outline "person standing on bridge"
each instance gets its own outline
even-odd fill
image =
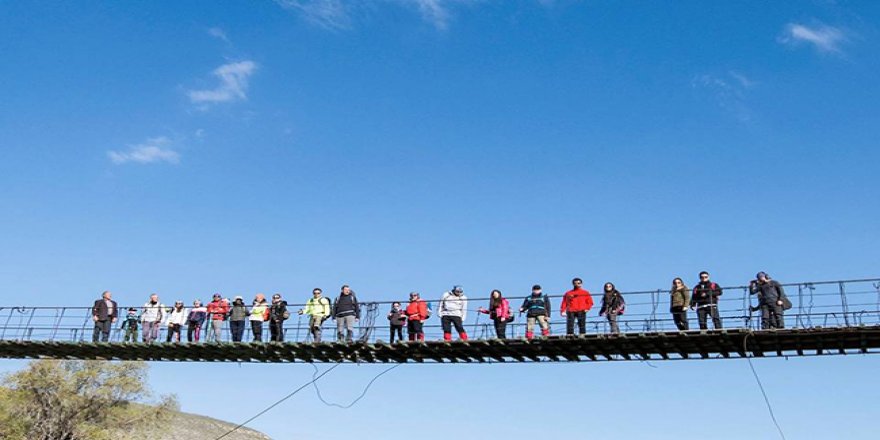
[[[168,328],[167,333],[166,342],[171,342],[173,341],[179,343],[181,339],[181,334],[182,328],[186,323],[188,315],[188,311],[184,306],[184,301],[176,301],[169,315],[167,324]]]
[[[500,290],[496,289],[491,291],[489,302],[489,309],[480,307],[478,311],[484,314],[488,314],[493,321],[496,334],[497,339],[506,339],[506,331],[507,323],[512,320],[512,313],[511,313],[508,300],[503,297]]]
[[[137,342],[138,328],[140,319],[137,314],[137,310],[134,308],[129,308],[127,314],[122,323],[121,328],[124,331],[123,342],[129,342],[133,343]]]
[[[468,301],[461,286],[455,285],[451,291],[445,292],[442,296],[439,304],[438,313],[441,319],[444,341],[452,341],[452,327],[454,326],[459,336],[460,340],[467,341],[468,337],[463,324],[466,318]]]
[[[245,321],[248,315],[248,311],[241,295],[234,296],[234,299],[229,314],[229,320],[232,342],[242,342],[245,328]]]
[[[410,301],[405,311],[407,321],[408,341],[424,341],[423,323],[430,317],[430,313],[428,309],[427,304],[424,300],[420,299],[420,294],[417,292],[411,292],[409,295]]]
[[[673,320],[679,331],[687,331],[689,327],[687,315],[688,306],[690,298],[689,288],[686,286],[681,278],[675,278],[672,283],[672,287],[670,293],[670,312],[673,316]]]
[[[566,335],[574,335],[574,328],[575,320],[577,320],[578,330],[581,335],[586,334],[586,317],[587,313],[592,307],[594,303],[590,292],[583,288],[583,281],[579,278],[573,278],[572,283],[573,289],[565,293],[563,297],[560,312],[561,316],[566,317]]]
[[[207,308],[203,306],[200,300],[196,299],[193,303],[193,306],[187,319],[187,342],[199,342],[201,330],[202,327],[207,318]]]
[[[353,342],[354,324],[359,321],[360,315],[360,308],[355,294],[348,285],[343,285],[339,296],[334,303],[333,308],[333,317],[336,321],[337,325],[337,341]]]
[[[118,313],[118,307],[116,302],[112,298],[112,293],[109,291],[104,291],[101,298],[95,301],[92,311],[92,318],[94,323],[93,342],[98,342],[100,337],[100,342],[108,342],[112,324],[117,321]]]
[[[391,309],[387,315],[387,319],[389,320],[390,332],[389,339],[389,343],[395,343],[395,333],[397,336],[397,341],[403,341],[403,327],[406,322],[406,315],[404,310],[402,310],[400,302],[393,302]]]
[[[272,303],[269,309],[269,317],[270,339],[271,342],[284,342],[284,329],[283,327],[284,321],[290,317],[290,313],[287,309],[287,302],[283,300],[280,293],[274,293],[272,299]]]
[[[533,330],[536,321],[541,328],[542,336],[546,337],[550,335],[550,326],[551,306],[549,296],[542,293],[542,287],[536,284],[532,288],[531,295],[525,299],[520,309],[520,313],[527,312],[526,338],[530,340],[535,336]]]
[[[791,303],[787,298],[781,284],[770,278],[768,274],[762,271],[756,275],[756,279],[751,281],[749,286],[750,294],[757,294],[761,313],[761,329],[769,329],[773,328],[780,329],[784,328],[784,318],[783,316],[786,304],[791,308]]]
[[[253,304],[249,313],[249,319],[252,328],[253,342],[262,342],[262,338],[263,322],[268,321],[269,317],[269,305],[263,293],[257,293],[253,301]]]
[[[211,330],[208,336],[208,342],[222,342],[222,332],[223,324],[226,319],[229,312],[229,306],[228,302],[223,300],[221,293],[214,293],[212,300],[207,306],[207,311],[211,324]]]
[[[601,316],[606,316],[610,326],[610,330],[612,334],[619,334],[620,332],[617,320],[618,316],[624,312],[625,306],[625,302],[623,297],[621,294],[611,282],[606,282],[603,288],[604,292],[602,299],[602,302],[599,314]]]
[[[322,342],[322,325],[331,315],[331,307],[330,300],[322,295],[322,289],[318,288],[314,288],[312,292],[313,296],[306,303],[304,308],[299,310],[297,314],[309,316],[309,329],[313,342],[318,343]]]
[[[166,312],[165,306],[159,302],[158,294],[152,293],[148,302],[144,306],[141,314],[143,342],[150,344],[155,341],[158,337],[160,326]]]
[[[704,330],[708,328],[707,323],[708,316],[712,316],[713,326],[716,330],[722,328],[722,323],[717,306],[719,298],[722,294],[722,288],[710,280],[709,272],[703,271],[699,274],[700,282],[694,287],[691,302],[691,309],[696,308],[697,312],[700,329]]]

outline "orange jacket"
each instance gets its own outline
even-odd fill
[[[405,312],[408,319],[414,321],[424,321],[429,317],[428,313],[427,304],[424,300],[419,299],[419,300],[410,301],[410,302],[406,308]]]

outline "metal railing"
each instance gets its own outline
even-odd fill
[[[880,325],[880,278],[783,284],[792,306],[784,315],[786,328],[846,327]],[[91,342],[95,333],[91,307],[44,307],[0,307],[0,340]],[[650,291],[622,292],[626,302],[626,312],[617,318],[622,333],[641,333],[677,331],[669,311],[669,290],[659,289]],[[749,294],[748,286],[725,287],[717,305],[724,328],[741,328],[761,330],[760,313],[751,308],[758,303],[756,297]],[[355,329],[355,339],[367,342],[388,341],[390,328],[385,317],[393,301],[361,302],[363,314]],[[465,327],[471,339],[489,339],[495,337],[494,325],[487,315],[478,312],[479,307],[488,307],[488,298],[470,298]],[[289,342],[312,342],[308,324],[308,316],[295,313],[302,304],[290,304],[291,318],[283,323],[284,341]],[[608,333],[610,329],[607,318],[597,316],[602,294],[593,294],[595,305],[588,315],[587,333]],[[567,320],[559,315],[560,295],[550,295],[552,306],[551,335],[565,334]],[[424,324],[425,340],[443,339],[439,316],[435,313]],[[514,321],[507,325],[507,338],[521,338],[525,336],[525,315],[517,314]],[[324,342],[336,341],[336,324],[328,319],[323,326]],[[122,342],[124,333],[121,318],[112,326],[109,342]],[[220,342],[231,342],[229,321],[224,321]],[[201,343],[209,343],[210,324],[207,320],[201,330]],[[508,297],[512,311],[517,311],[524,297]],[[167,342],[168,326],[162,323],[157,343]],[[246,322],[243,341],[250,342],[253,338],[250,324]],[[688,312],[691,331],[697,329],[695,312]],[[269,324],[263,323],[263,342],[269,341]],[[181,329],[182,341],[186,344],[187,327]],[[437,300],[428,302],[436,312]],[[119,304],[120,312],[130,307]],[[139,328],[138,341],[142,337]]]

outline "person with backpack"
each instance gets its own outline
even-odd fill
[[[424,341],[423,323],[431,316],[426,301],[422,300],[418,292],[411,292],[409,295],[410,300],[406,308],[405,313],[407,322],[408,338],[409,341]]]
[[[155,341],[158,337],[160,325],[166,313],[166,309],[164,305],[159,302],[158,294],[152,293],[148,302],[144,304],[141,316],[141,320],[143,324],[142,331],[143,342],[150,344]]]
[[[587,313],[592,307],[594,303],[590,292],[583,288],[583,281],[579,278],[573,278],[572,283],[573,289],[565,293],[562,299],[560,310],[561,316],[566,317],[566,335],[574,335],[574,330],[575,320],[577,322],[579,333],[582,335],[586,333],[586,317]]]
[[[253,303],[248,316],[251,325],[253,338],[253,342],[262,342],[263,322],[268,321],[269,315],[269,305],[263,293],[256,293]]]
[[[673,320],[679,331],[687,331],[689,328],[687,313],[690,296],[689,290],[681,278],[676,277],[672,283],[672,287],[670,291],[670,312],[673,316]]]
[[[184,305],[183,301],[176,301],[168,317],[167,325],[168,329],[167,333],[166,342],[172,342],[172,340],[179,343],[181,338],[181,329],[186,323],[188,312]]]
[[[314,288],[312,292],[313,296],[306,303],[304,308],[299,310],[297,314],[309,316],[309,329],[313,342],[318,343],[322,342],[322,326],[325,320],[331,316],[331,307],[330,300],[322,295],[322,289],[318,288]]]
[[[761,329],[780,329],[784,328],[784,310],[791,307],[791,303],[788,299],[781,284],[771,278],[767,273],[762,271],[756,275],[756,279],[751,281],[749,286],[750,294],[757,294],[759,306],[758,307],[761,311]]]
[[[270,338],[271,342],[284,342],[284,330],[283,326],[285,321],[291,316],[287,308],[287,302],[283,300],[280,293],[274,293],[272,299],[272,303],[269,309],[269,318]]]
[[[208,336],[208,341],[218,342],[222,342],[222,332],[223,324],[226,319],[229,312],[229,305],[228,301],[223,300],[221,293],[214,293],[211,303],[208,303],[207,308],[208,317],[211,322],[211,331]]]
[[[723,292],[721,288],[716,283],[711,281],[708,271],[702,271],[699,275],[700,280],[693,290],[691,301],[691,309],[695,308],[697,312],[700,329],[704,330],[708,328],[707,321],[708,317],[711,316],[714,329],[722,329],[722,322],[718,310],[718,301]]]
[[[550,322],[551,306],[549,297],[542,293],[542,287],[536,284],[532,288],[531,295],[525,298],[519,311],[527,313],[526,339],[531,340],[534,335],[534,328],[536,321],[541,328],[542,336],[546,337],[550,335]]]
[[[438,313],[441,318],[441,326],[443,330],[443,337],[445,341],[452,341],[452,327],[454,326],[459,338],[464,341],[468,340],[468,336],[465,330],[463,323],[467,315],[467,306],[468,302],[467,298],[463,293],[463,287],[456,285],[452,290],[444,293],[441,297],[438,309]]]
[[[348,285],[343,285],[339,296],[334,303],[332,317],[336,320],[337,326],[337,341],[353,342],[354,324],[359,321],[360,315],[360,308],[355,294]]]
[[[193,305],[187,318],[187,342],[199,342],[201,329],[207,317],[207,308],[203,306],[200,300],[196,299],[193,303]]]
[[[606,316],[610,326],[610,330],[612,334],[619,334],[620,332],[617,320],[618,316],[624,312],[625,308],[625,302],[623,297],[621,294],[611,282],[606,282],[603,288],[604,292],[600,309],[599,316]]]
[[[137,310],[134,308],[128,308],[127,315],[122,322],[120,329],[124,331],[123,342],[137,342],[138,328],[140,319],[137,314]]]
[[[503,297],[500,290],[496,289],[491,291],[490,296],[488,309],[480,307],[478,311],[484,314],[488,314],[493,321],[497,339],[506,339],[506,329],[508,322],[512,321],[513,316],[510,309],[508,300]]]
[[[229,312],[229,320],[232,342],[242,342],[245,328],[245,321],[248,315],[248,311],[241,295],[235,296]]]
[[[391,309],[386,317],[388,318],[390,327],[390,332],[389,343],[394,343],[396,333],[398,341],[403,341],[403,335],[402,330],[407,318],[404,310],[402,310],[400,302],[393,302]]]

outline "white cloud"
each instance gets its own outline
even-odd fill
[[[301,14],[306,20],[326,29],[337,30],[348,29],[351,25],[351,21],[348,9],[342,0],[274,0],[282,8],[295,11]]]
[[[143,143],[135,145],[131,145],[127,151],[108,151],[107,154],[110,160],[116,164],[122,164],[130,162],[142,164],[147,164],[163,162],[178,164],[180,160],[180,154],[171,148],[172,141],[166,137],[158,137],[148,139]]]
[[[224,30],[218,27],[212,27],[207,30],[207,33],[211,36],[221,40],[227,43],[231,42],[230,41],[227,35]]]
[[[434,25],[435,28],[442,30],[447,28],[450,16],[449,12],[443,3],[449,3],[442,0],[414,0],[423,18],[424,19]],[[411,3],[411,1],[407,1],[406,3]]]
[[[840,52],[840,45],[847,40],[846,34],[841,29],[826,25],[820,23],[812,27],[806,25],[795,23],[788,23],[785,28],[782,35],[778,39],[780,43],[791,45],[797,45],[805,43],[813,45],[818,51],[826,53],[836,53]]]
[[[222,65],[213,71],[213,75],[219,78],[220,82],[219,86],[213,89],[205,90],[192,90],[187,93],[192,103],[202,104],[210,104],[235,101],[247,99],[247,92],[249,78],[257,68],[257,64],[252,61],[243,61]]]
[[[741,122],[746,123],[752,121],[752,112],[746,102],[746,96],[745,91],[758,83],[751,80],[741,74],[732,71],[728,73],[729,77],[706,74],[695,76],[691,82],[691,86],[706,93],[717,105],[732,115]]]

